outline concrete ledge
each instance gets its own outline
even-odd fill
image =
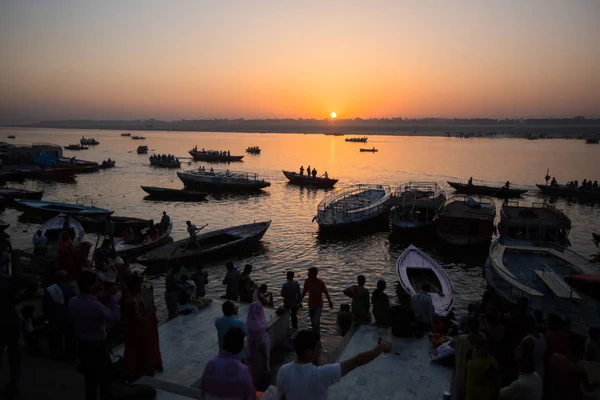
[[[134,382],[137,384],[145,384],[154,387],[157,391],[157,395],[156,400],[173,400],[196,399],[201,399],[199,390],[192,388],[174,384],[149,377],[143,377]]]

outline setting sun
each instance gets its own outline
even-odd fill
[[[330,114],[331,118],[335,119],[337,116],[336,112],[333,112]]]

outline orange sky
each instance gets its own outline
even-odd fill
[[[238,1],[219,2],[177,1],[34,2],[9,0],[0,6],[0,117],[61,118],[241,118],[288,117],[325,118],[334,110],[339,118],[370,117],[556,117],[582,115],[600,118],[600,23],[600,2],[595,0],[572,2],[549,0],[487,2],[391,1],[364,2],[347,0],[288,2],[269,0],[256,2]]]

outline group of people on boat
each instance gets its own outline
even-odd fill
[[[599,189],[599,185],[597,180],[593,181],[585,179],[581,182],[581,186],[577,180],[568,182],[566,186],[570,188],[589,191],[598,191]],[[558,184],[555,178],[552,178],[551,185],[552,186],[558,186]]]
[[[206,172],[205,166],[201,166],[200,168],[199,166],[199,171],[202,172]],[[210,175],[211,174],[214,174],[215,170],[211,167],[209,170]]]
[[[196,145],[192,150],[193,152],[197,152],[212,156],[228,157],[231,155],[229,150],[225,151],[226,150],[205,150],[203,147],[200,151]]]
[[[258,146],[250,146],[245,150],[248,152],[252,153],[252,152],[256,153],[261,151],[260,147]]]
[[[309,165],[306,170],[307,174],[307,177],[311,177],[316,178],[317,176],[317,172],[316,168],[311,169],[310,165]],[[305,171],[303,166],[301,166],[299,170],[299,174],[302,176],[304,175],[304,171]],[[325,172],[323,176],[325,179],[329,179],[327,170]]]
[[[152,243],[168,231],[171,220],[169,215],[164,210],[160,222],[155,223],[153,219],[149,220],[146,228],[134,230],[130,227],[123,231],[123,241],[127,244],[145,244]]]
[[[178,164],[180,163],[178,158],[173,155],[169,154],[160,154],[158,155],[154,154],[150,156],[150,160],[155,160],[160,161],[166,163]]]

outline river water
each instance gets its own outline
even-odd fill
[[[101,144],[86,151],[64,151],[65,155],[99,162],[110,157],[117,162],[116,168],[77,176],[76,183],[61,183],[30,181],[9,186],[45,190],[44,199],[68,202],[81,202],[115,210],[115,215],[159,219],[162,211],[167,211],[174,223],[173,237],[178,240],[186,236],[185,221],[189,219],[199,226],[208,223],[206,230],[265,220],[273,221],[261,243],[251,254],[230,257],[237,265],[254,264],[254,281],[268,284],[279,304],[278,292],[288,270],[294,270],[301,283],[309,267],[318,266],[335,304],[334,310],[324,309],[321,325],[326,332],[335,333],[335,312],[341,303],[350,302],[341,291],[355,282],[357,274],[365,274],[369,291],[374,289],[378,278],[388,281],[388,293],[392,295],[396,260],[412,239],[397,238],[387,232],[372,232],[345,238],[330,238],[318,236],[318,226],[313,220],[317,205],[327,192],[288,185],[281,169],[294,170],[308,165],[339,179],[338,188],[360,183],[388,184],[394,187],[405,181],[436,181],[451,195],[447,180],[465,181],[473,175],[475,183],[500,185],[506,181],[531,189],[521,201],[527,203],[544,201],[534,184],[543,182],[548,167],[560,183],[571,180],[600,179],[600,145],[585,145],[581,140],[469,139],[421,136],[369,136],[368,145],[344,142],[345,137],[314,134],[254,134],[248,133],[132,132],[146,137],[146,141],[134,141],[116,131],[32,129],[0,128],[0,140],[11,134],[17,135],[11,143],[27,144],[45,142],[65,145],[78,142],[82,135],[97,138]],[[247,154],[242,162],[229,165],[230,170],[256,172],[273,184],[260,195],[225,196],[198,203],[147,201],[140,185],[182,188],[175,170],[151,167],[147,155],[138,155],[135,150],[139,144],[149,145],[150,153],[170,153],[184,158],[195,144],[200,148],[230,150],[232,154],[244,154],[247,146],[260,146],[262,154],[255,156]],[[463,313],[468,302],[478,299],[485,288],[482,265],[487,254],[448,254],[440,251],[435,240],[420,239],[415,243],[443,265],[455,285],[457,314]],[[600,231],[600,206],[557,199],[552,202],[572,219],[573,226],[570,237],[573,249],[587,257],[596,251],[590,233]],[[22,213],[8,208],[0,217],[12,224],[8,230],[15,248],[28,248],[38,224],[23,222],[16,218]],[[220,283],[225,272],[224,260],[206,265],[209,276],[208,296],[218,297],[225,292]],[[166,315],[163,297],[164,277],[154,277],[156,302],[162,318]],[[205,164],[185,160],[181,169],[193,169]],[[379,153],[359,153],[359,147],[379,148]],[[86,239],[95,244],[97,236],[90,233]],[[300,320],[306,325],[308,318],[305,311]]]

